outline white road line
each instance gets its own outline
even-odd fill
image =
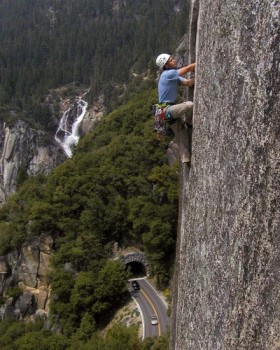
[[[146,339],[145,338],[145,323],[142,311],[140,306],[136,299],[132,296],[132,298],[136,304],[139,312],[140,312],[140,314],[142,322],[142,331],[143,329],[142,336],[142,340]]]
[[[144,296],[150,305],[158,321],[158,326],[157,324],[158,332],[158,336],[161,336],[161,325],[159,316],[154,304],[153,303],[146,293],[145,293],[143,289],[141,291]]]

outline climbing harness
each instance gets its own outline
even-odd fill
[[[170,124],[173,124],[175,121],[170,112],[168,106],[169,108],[170,104],[165,103],[162,103],[158,104],[154,104],[153,106],[154,124],[154,128],[157,133],[161,136],[169,135],[170,131]]]

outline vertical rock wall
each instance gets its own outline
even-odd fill
[[[8,125],[2,121],[0,115],[0,206],[2,206],[6,201],[9,195],[15,192],[17,179],[20,170],[25,172],[27,175],[48,174],[56,166],[67,158],[63,154],[58,145],[50,141],[48,146],[44,140],[46,136],[44,132],[33,129],[26,123],[20,120],[19,120],[12,126]]]
[[[197,51],[197,61],[193,134],[192,166],[188,183],[183,184],[188,203],[182,207],[182,224],[177,253],[177,281],[174,293],[175,297],[171,335],[171,349],[182,350],[275,350],[280,349],[280,159],[279,45],[280,39],[279,29],[280,9],[279,1],[259,0],[238,1],[200,0]]]
[[[176,337],[177,322],[182,318],[177,310],[178,298],[181,297],[180,291],[178,288],[180,282],[178,280],[180,272],[182,268],[180,257],[180,251],[182,235],[180,232],[182,232],[186,224],[185,212],[188,198],[187,177],[186,177],[189,173],[186,168],[181,168],[180,182],[179,209],[178,231],[176,249],[176,253],[175,270],[172,283],[173,288],[172,299],[172,309],[171,326],[170,341],[172,349],[174,349]],[[188,4],[188,13],[186,17],[187,32],[176,52],[176,58],[179,63],[179,66],[187,65],[196,61],[196,49],[197,27],[199,8],[199,0],[187,0]],[[185,99],[189,101],[193,101],[194,89],[188,87],[185,91]],[[189,139],[192,140],[192,130],[188,129]],[[193,78],[193,73],[191,73],[191,74]]]
[[[53,247],[54,241],[52,237],[44,234],[43,234],[22,245],[20,249],[12,251],[5,256],[0,256],[0,298],[1,302],[0,309],[0,320],[5,318],[26,319],[34,319],[37,317],[47,317],[48,313],[48,307],[50,292],[47,275],[51,270],[50,264],[51,254]],[[17,290],[17,295],[13,295],[12,290]]]

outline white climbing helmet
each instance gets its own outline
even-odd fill
[[[167,62],[171,55],[164,53],[162,54],[161,54],[157,57],[156,62],[157,65],[161,70]]]

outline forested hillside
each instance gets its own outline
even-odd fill
[[[110,108],[115,106],[119,95],[123,94],[123,88],[129,84],[133,72],[139,74],[153,68],[154,57],[161,51],[173,51],[185,30],[186,26],[185,16],[186,12],[186,2],[182,0],[135,0],[131,1],[117,0],[69,0],[65,1],[55,0],[1,0],[0,5],[0,106],[16,107],[20,111],[25,111],[29,118],[37,118],[40,122],[40,113],[49,118],[48,111],[42,107],[42,96],[46,95],[50,89],[67,84],[90,87],[90,97],[93,101],[99,94],[104,94],[106,106]]]
[[[47,176],[38,175],[18,184],[18,190],[0,210],[0,256],[19,248],[22,243],[42,234],[50,235],[54,241],[52,268],[48,283],[52,286],[49,323],[21,324],[12,320],[0,321],[0,349],[98,349],[115,350],[120,345],[127,349],[167,349],[167,339],[140,341],[135,328],[114,327],[103,339],[99,333],[109,321],[117,308],[127,300],[127,281],[129,274],[120,263],[111,260],[113,243],[117,242],[122,247],[134,245],[146,252],[151,268],[150,272],[160,287],[168,285],[172,272],[175,249],[178,197],[178,163],[168,166],[165,153],[169,140],[157,141],[153,132],[150,107],[156,100],[155,81],[156,71],[154,60],[158,53],[174,51],[185,31],[186,25],[187,2],[180,0],[79,0],[0,0],[0,118],[11,123],[18,117],[28,121],[31,126],[50,132],[51,137],[57,121],[53,116],[60,98],[53,90],[62,87],[67,90],[67,97],[81,90],[90,89],[87,98],[90,106],[102,94],[108,114],[96,129],[81,139],[72,157]],[[10,297],[15,301],[22,292],[16,283],[2,295],[2,304]],[[51,333],[55,329],[59,334]]]
[[[151,266],[151,272],[156,278],[158,285],[163,286],[168,283],[173,265],[177,223],[178,187],[177,179],[178,163],[171,166],[167,165],[165,151],[168,140],[159,142],[154,135],[150,110],[151,104],[156,101],[156,91],[149,90],[136,95],[131,101],[112,112],[96,129],[81,140],[73,157],[55,169],[51,175],[34,177],[25,182],[0,211],[0,255],[19,247],[21,243],[43,233],[52,235],[56,241],[53,262],[53,271],[49,277],[52,285],[51,320],[67,337],[73,337],[81,332],[85,322],[91,325],[90,332],[82,339],[87,340],[93,331],[102,328],[114,311],[127,297],[127,283],[128,273],[119,262],[111,261],[113,242],[126,246],[135,245],[142,248],[147,253]],[[15,286],[6,297],[13,296],[20,291]],[[65,264],[70,264],[70,271],[65,270]]]

